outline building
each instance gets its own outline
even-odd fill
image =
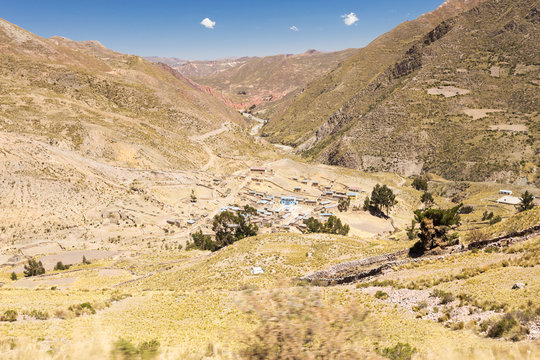
[[[318,187],[319,186],[319,182],[317,181],[313,181],[312,184],[312,186]]]
[[[358,192],[348,192],[347,197],[351,200],[358,200],[359,195]]]
[[[355,187],[349,187],[349,192],[353,192],[358,193],[361,191],[359,188]]]
[[[283,205],[288,206],[294,205],[298,205],[298,201],[297,201],[296,197],[289,197],[283,196],[285,197],[281,197],[281,201],[279,202]]]
[[[512,195],[513,192],[509,190],[505,190],[501,189],[500,191],[499,189],[499,194],[508,195]]]
[[[266,173],[267,169],[264,167],[251,167],[250,170],[251,171],[253,172]]]
[[[301,192],[302,188],[301,190],[301,187],[295,187],[294,190],[294,192]]]
[[[507,195],[502,197],[497,200],[497,203],[512,205],[517,205],[521,203],[521,199],[517,197]]]

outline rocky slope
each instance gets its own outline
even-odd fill
[[[517,181],[521,183],[538,182],[538,158],[540,122],[538,111],[540,107],[538,96],[540,49],[534,34],[539,32],[538,1],[520,1],[492,0],[483,3],[455,17],[450,16],[461,10],[457,4],[469,9],[478,2],[448,1],[438,9],[410,23],[405,23],[375,41],[296,98],[282,114],[273,118],[263,131],[271,140],[294,144],[307,156],[327,163],[375,171],[393,171],[408,175],[429,171],[452,179]],[[441,19],[445,19],[427,31],[423,31]]]

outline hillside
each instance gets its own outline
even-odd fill
[[[228,104],[238,109],[246,109],[253,105],[258,106],[257,110],[260,115],[268,116],[264,109],[276,107],[280,99],[296,90],[300,90],[310,82],[325,74],[351,55],[355,53],[356,49],[348,49],[337,52],[322,52],[311,50],[301,54],[289,54],[261,57],[246,57],[235,59],[227,59],[212,61],[195,61],[171,66],[181,73],[204,87],[206,91],[218,97],[225,98]],[[159,58],[151,58],[152,61],[160,61]]]
[[[534,35],[539,29],[536,1],[500,1],[492,0],[458,16],[444,21],[429,32],[405,44],[406,53],[395,49],[390,52],[391,64],[369,73],[360,71],[366,78],[344,103],[320,100],[333,105],[322,110],[318,99],[310,99],[307,94],[318,89],[310,89],[294,101],[282,119],[273,119],[262,131],[273,140],[296,144],[308,157],[328,163],[361,169],[391,171],[409,175],[422,172],[433,172],[450,179],[522,181],[526,183],[537,181],[539,125],[538,110],[540,106],[538,98],[540,49]],[[310,110],[296,111],[301,101],[311,101]],[[392,38],[404,31],[399,27],[382,38]],[[352,64],[350,59],[346,64],[357,72],[363,63]],[[439,10],[415,20],[422,24]],[[367,48],[373,50],[382,40],[378,39]],[[323,93],[320,98],[333,96],[333,91]],[[317,87],[331,78],[327,77],[318,82]],[[350,81],[352,74],[343,75]]]
[[[196,169],[208,162],[211,146],[206,149],[193,139],[202,134],[220,129],[225,125],[231,128],[220,137],[219,149],[229,151],[230,155],[239,154],[238,149],[249,153],[255,147],[242,136],[247,124],[239,115],[221,102],[196,88],[186,79],[169,68],[160,67],[136,56],[120,54],[106,48],[96,41],[77,42],[61,37],[43,39],[0,19],[0,129],[6,134],[24,134],[65,149],[74,150],[93,159],[123,166],[150,168]]]
[[[423,15],[412,21],[406,21],[387,33],[382,35],[347,59],[325,76],[319,78],[308,86],[303,92],[296,97],[290,106],[284,107],[272,116],[269,123],[264,130],[264,134],[269,137],[271,141],[294,145],[298,145],[303,142],[336,111],[352,97],[357,94],[388,67],[396,62],[417,41],[441,22],[475,6],[484,0],[449,0],[433,11]]]

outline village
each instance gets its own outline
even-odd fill
[[[298,233],[305,232],[306,227],[303,220],[313,217],[322,222],[327,220],[330,216],[337,215],[338,209],[338,204],[341,199],[349,199],[351,207],[360,205],[360,201],[364,199],[366,191],[356,186],[340,183],[335,180],[323,177],[317,178],[311,178],[300,176],[285,178],[278,176],[274,170],[263,167],[251,167],[248,173],[238,175],[228,181],[237,181],[246,185],[238,190],[233,202],[219,208],[216,213],[218,214],[225,211],[236,212],[244,212],[247,206],[256,210],[256,214],[249,215],[249,222],[259,227],[259,233],[294,232]],[[186,225],[191,227],[192,231],[201,230],[206,234],[212,236],[212,219],[207,212],[199,215],[194,214],[194,218],[187,220]],[[217,177],[207,184],[202,183],[196,184],[214,190],[225,199],[231,195],[227,180]],[[202,200],[195,197],[190,200],[195,207],[197,202]]]

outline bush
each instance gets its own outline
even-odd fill
[[[39,310],[32,310],[29,314],[29,316],[34,318],[38,320],[46,320],[49,318],[49,314],[46,312]]]
[[[65,265],[60,261],[58,261],[54,268],[54,270],[59,270],[57,271],[66,270],[68,269],[72,266],[70,265]]]
[[[16,281],[18,278],[17,274],[14,272],[12,272],[10,276],[10,277],[12,281]]]
[[[489,222],[490,226],[491,225],[495,224],[501,221],[502,219],[500,215],[496,215],[498,216],[494,216]]]
[[[388,359],[395,360],[409,360],[413,357],[411,356],[418,350],[407,343],[397,343],[394,347],[386,348],[379,352],[381,356],[387,357]]]
[[[115,342],[112,351],[112,358],[115,359],[129,360],[134,359],[149,360],[154,358],[158,355],[160,344],[157,340],[153,340],[147,341],[142,343],[137,347],[133,344],[127,340],[121,338]]]
[[[494,214],[493,212],[484,211],[482,218],[482,222],[483,221],[489,220],[493,218]]]
[[[41,261],[37,262],[36,260],[32,259],[30,259],[26,265],[24,267],[24,273],[25,277],[40,275],[45,273],[45,270],[43,266]]]
[[[528,330],[520,325],[519,321],[517,320],[513,314],[507,313],[499,320],[494,323],[489,329],[486,335],[491,338],[498,338],[505,337],[513,341],[517,341],[523,339],[528,332]]]
[[[2,316],[0,316],[0,321],[13,322],[17,320],[17,312],[14,310],[6,310]]]
[[[431,294],[431,296],[436,297],[440,299],[440,304],[447,304],[455,300],[454,296],[450,293],[448,293],[442,290],[436,289],[435,288]]]
[[[72,305],[67,309],[72,312],[77,316],[80,316],[86,314],[94,314],[97,312],[89,302],[86,302],[81,304]]]
[[[383,300],[388,298],[388,294],[387,293],[380,290],[378,290],[375,295],[376,298],[379,299]]]
[[[459,213],[462,214],[469,214],[473,212],[474,210],[473,206],[469,205],[466,205],[461,208],[460,207]]]

